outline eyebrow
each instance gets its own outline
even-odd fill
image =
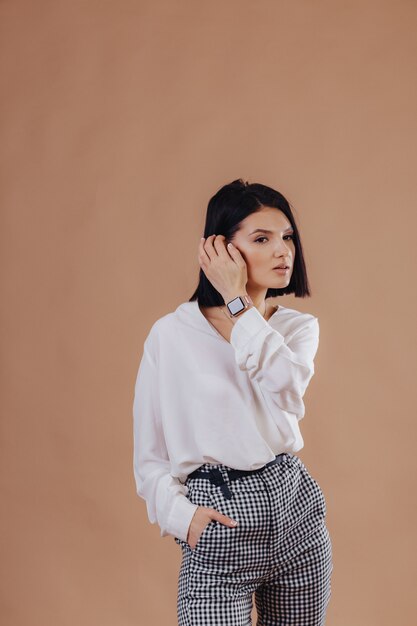
[[[266,233],[269,234],[273,234],[273,231],[265,229],[257,228],[259,229],[256,229],[250,233],[248,234],[251,235],[252,235],[258,232]],[[290,225],[284,232],[292,231],[293,233],[293,229]]]

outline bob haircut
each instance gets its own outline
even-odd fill
[[[293,272],[289,284],[283,289],[268,288],[264,299],[294,293],[296,297],[305,297],[311,295],[299,232],[288,201],[280,192],[262,184],[244,182],[241,178],[221,187],[208,203],[204,233],[205,239],[212,234],[224,235],[226,242],[233,241],[233,236],[239,229],[240,222],[248,216],[264,207],[274,207],[283,212],[290,222],[294,232],[295,255]],[[201,306],[209,307],[224,305],[223,296],[214,288],[200,267],[198,286],[189,301],[197,300]]]

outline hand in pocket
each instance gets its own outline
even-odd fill
[[[230,527],[235,527],[238,522],[216,510],[210,507],[198,506],[191,521],[187,536],[187,542],[191,549],[194,550],[204,530],[211,520],[215,520]]]

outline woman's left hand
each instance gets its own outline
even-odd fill
[[[207,278],[214,287],[222,296],[226,303],[236,296],[246,293],[246,285],[248,280],[246,263],[238,249],[232,244],[226,248],[224,235],[211,235],[206,239],[202,238],[199,245],[199,251],[198,258],[200,266]]]

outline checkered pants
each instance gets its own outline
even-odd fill
[[[325,524],[326,508],[325,497],[319,485],[296,455],[285,453],[279,463],[264,468],[260,473],[244,476],[229,482],[226,465],[203,464],[198,470],[206,471],[217,466],[227,483],[227,487],[214,484],[203,478],[187,478],[187,498],[195,504],[213,508],[239,522],[236,527],[227,526],[212,519],[204,529],[194,549],[186,542],[175,537],[182,550],[182,561],[179,574],[177,608],[179,626],[250,626],[254,592],[258,617],[257,626],[322,626],[325,622],[326,609],[331,595],[332,551],[330,536]]]

